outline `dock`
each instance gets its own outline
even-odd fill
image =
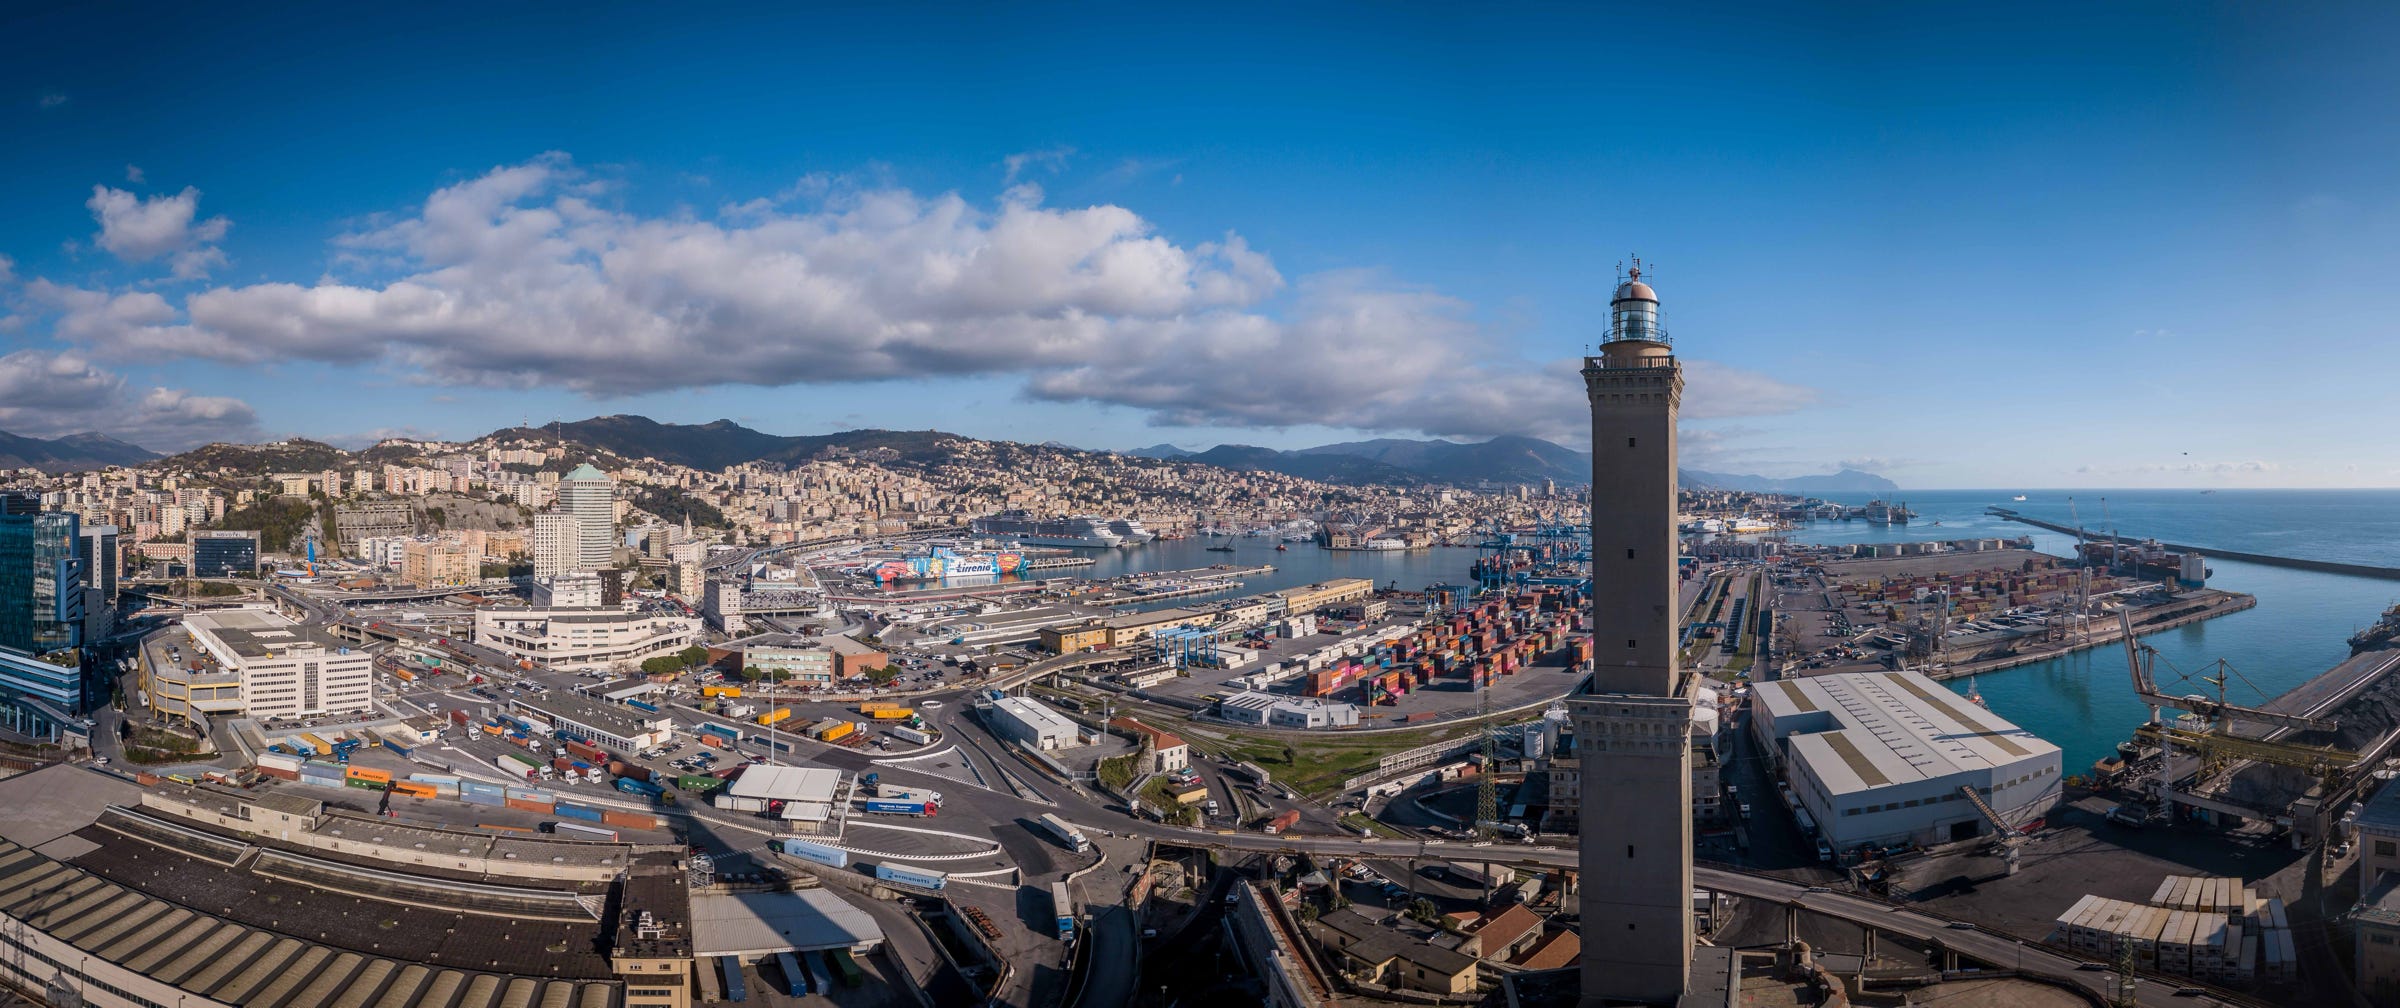
[[[1954,663],[1939,671],[1924,672],[1930,679],[1945,680],[2018,667],[2089,649],[2117,645],[2123,635],[2115,619],[2095,616],[2082,629],[2070,631],[2064,640],[2044,642],[2013,655],[1981,661]],[[2136,613],[2134,621],[2137,635],[2170,629],[2253,608],[2257,605],[2255,596],[2209,589],[2211,596],[2204,605],[2192,605],[2189,599],[2148,608],[2152,610],[2170,609],[2172,614]]]
[[[1021,562],[1020,570],[1036,570],[1091,566],[1097,562],[1094,558],[1088,556],[1067,555],[1049,557],[1027,558]]]
[[[1078,597],[1073,600],[1083,604],[1102,607],[1115,607],[1222,593],[1243,588],[1243,582],[1225,579],[1202,581],[1174,581],[1162,583],[1151,582],[1109,589],[1099,594]]]

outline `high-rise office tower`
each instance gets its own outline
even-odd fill
[[[86,525],[81,528],[77,543],[77,557],[84,571],[86,596],[84,640],[88,643],[96,641],[113,633],[121,566],[118,527],[111,525]]]
[[[614,566],[616,539],[614,535],[616,483],[593,465],[586,463],[578,466],[564,477],[558,485],[557,510],[575,517],[580,524],[575,570],[601,570]]]
[[[15,492],[0,494],[0,647],[36,654],[77,647],[82,643],[85,598],[83,567],[78,558],[79,516],[71,512],[42,511],[38,495]]]
[[[1569,700],[1580,764],[1580,917],[1583,930],[1582,1003],[1587,1006],[1620,1003],[1673,1003],[1686,987],[1695,935],[1691,910],[1692,842],[1690,751],[1691,687],[1677,656],[1678,582],[1676,424],[1683,381],[1651,287],[1641,281],[1640,263],[1615,291],[1607,339],[1582,368],[1592,413],[1593,487],[1591,502],[1593,670],[1587,690]]]

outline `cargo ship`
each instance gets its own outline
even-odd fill
[[[2376,623],[2350,637],[2348,641],[2352,655],[2388,646],[2400,637],[2400,603],[2384,611]]]
[[[1014,574],[1022,570],[1025,555],[1016,551],[999,551],[984,553],[957,553],[946,547],[934,546],[919,554],[888,560],[866,568],[866,573],[879,582],[931,581],[952,578]]]
[[[1039,518],[1022,509],[1013,509],[970,521],[970,530],[976,534],[1010,538],[1021,544],[1078,548],[1113,548],[1129,545],[1126,537],[1111,529],[1112,521],[1089,516],[1058,518]],[[1128,519],[1122,523],[1146,537],[1150,535],[1138,522]]]

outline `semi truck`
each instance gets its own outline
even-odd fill
[[[494,766],[505,775],[529,780],[538,779],[541,765],[531,757],[522,753],[512,751],[494,759]]]
[[[1075,936],[1075,918],[1071,894],[1064,881],[1051,884],[1051,892],[1054,908],[1055,925],[1058,938],[1062,941],[1072,941]]]
[[[664,788],[650,782],[627,777],[620,777],[615,783],[615,788],[621,792],[655,800],[664,795]]]
[[[938,792],[920,788],[913,788],[901,785],[877,784],[872,789],[875,797],[879,799],[898,801],[918,801],[938,803],[942,800],[942,795]]]
[[[897,882],[925,889],[939,891],[947,886],[947,874],[939,872],[911,870],[880,862],[875,868],[875,877],[880,880]]]
[[[935,803],[920,801],[895,801],[869,800],[864,803],[864,810],[869,813],[880,814],[891,814],[930,817],[937,814],[938,807]]]
[[[1045,813],[1036,820],[1037,824],[1066,847],[1078,853],[1090,852],[1091,842],[1076,827],[1054,813]]]

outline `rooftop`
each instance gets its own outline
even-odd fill
[[[616,735],[630,736],[649,731],[661,722],[673,720],[664,714],[648,715],[633,708],[599,702],[554,691],[550,694],[537,698],[511,697],[513,707],[555,720],[572,722],[592,728],[604,729]]]
[[[317,627],[297,624],[271,611],[244,608],[215,610],[187,615],[183,620],[184,628],[196,637],[205,635],[214,639],[237,656],[250,659],[275,657],[278,653],[300,648],[347,650],[348,644]]]
[[[2057,757],[2060,748],[1976,705],[1915,671],[1846,673],[1756,684],[1757,700],[1797,758],[1806,759],[1826,788],[1837,795],[1886,786],[1937,780],[1957,774],[1993,770],[2038,757]]]
[[[825,889],[805,889],[787,893],[694,893],[691,900],[695,952],[700,956],[750,956],[788,951],[809,951],[880,943],[885,936],[870,915]]]
[[[2400,787],[2384,787],[2377,791],[2373,798],[2361,807],[2356,818],[2356,825],[2362,830],[2388,836],[2400,836]]]
[[[1022,697],[1005,697],[993,702],[996,708],[1044,733],[1061,733],[1072,735],[1078,733],[1078,727],[1074,722],[1037,701]]]
[[[635,862],[621,886],[613,938],[613,957],[680,958],[693,955],[692,900],[682,868],[672,853],[643,854]]]
[[[1321,942],[1331,945],[1360,960],[1377,963],[1400,959],[1446,976],[1452,976],[1474,969],[1477,963],[1473,957],[1412,938],[1393,929],[1371,921],[1351,910],[1323,914],[1314,925]]]
[[[751,766],[738,776],[726,791],[729,795],[774,800],[826,803],[833,800],[843,776],[840,770],[818,767],[769,766],[764,764]]]

